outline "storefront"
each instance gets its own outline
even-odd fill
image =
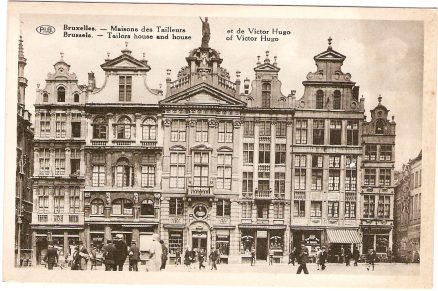
[[[359,233],[359,229],[326,229],[327,241],[328,245],[329,243],[328,252],[328,261],[336,263],[342,263],[346,253],[352,255],[355,249],[361,250],[361,246],[362,240]]]
[[[220,255],[220,262],[223,263],[228,263],[229,261],[230,249],[230,229],[215,229],[214,231],[215,235],[214,240],[215,238],[215,246],[218,251]]]
[[[302,243],[308,248],[309,252],[309,259],[314,261],[316,259],[316,255],[317,249],[321,247],[323,243],[322,241],[323,229],[321,228],[309,228],[295,227],[291,227],[292,235],[291,234],[290,252],[294,249],[300,249]]]
[[[363,243],[362,254],[367,255],[370,251],[375,250],[377,255],[378,259],[382,261],[387,261],[387,256],[392,244],[392,232],[391,228],[377,228],[367,227],[362,229],[363,235],[362,239]]]

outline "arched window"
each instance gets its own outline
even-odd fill
[[[270,107],[271,91],[271,84],[267,82],[263,82],[265,83],[262,83],[262,107],[264,108],[268,108]]]
[[[318,90],[316,94],[316,109],[323,109],[324,97],[324,92],[322,90]]]
[[[94,199],[91,203],[91,215],[103,215],[104,209],[104,203],[101,199],[97,198],[98,199]]]
[[[153,200],[149,199],[145,199],[147,200],[143,200],[141,204],[140,214],[143,215],[154,215],[155,211],[154,210],[154,204]]]
[[[102,117],[97,117],[93,122],[92,127],[93,125],[93,138],[96,139],[107,139],[107,129],[108,125],[106,119]]]
[[[115,199],[112,203],[112,215],[133,215],[133,203],[132,201],[128,199],[121,198],[119,199]]]
[[[113,184],[117,187],[132,187],[134,183],[133,167],[130,165],[128,159],[124,158],[120,158],[117,162],[117,163],[113,170]]]
[[[384,134],[384,130],[385,122],[383,120],[379,119],[380,120],[377,120],[376,124],[376,128],[375,133],[378,134]]]
[[[334,92],[333,103],[333,108],[334,110],[338,110],[341,109],[341,92],[339,90],[335,90]]]
[[[43,102],[48,102],[48,95],[49,94],[45,93],[43,95]]]
[[[57,90],[57,101],[60,102],[65,102],[65,88],[61,86]]]
[[[117,139],[130,139],[131,137],[131,121],[128,117],[124,116],[119,119],[117,124],[116,125],[116,133]]]
[[[74,102],[79,102],[79,95],[80,94],[76,93],[74,95]]]
[[[155,120],[151,118],[148,118],[144,120],[142,130],[142,139],[145,140],[156,140],[156,122]]]

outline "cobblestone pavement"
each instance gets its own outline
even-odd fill
[[[397,274],[398,276],[413,275],[420,275],[420,265],[418,264],[386,263],[376,264],[373,272],[371,268],[367,270],[367,264],[361,263],[357,266],[346,266],[343,264],[327,264],[325,271],[317,270],[317,264],[311,263],[306,265],[310,274],[343,274],[358,275],[362,274],[367,275],[392,275]],[[295,274],[299,265],[276,264],[270,265],[263,261],[258,261],[255,266],[251,266],[248,264],[221,264],[217,265],[218,269],[217,271],[211,270],[211,266],[207,264],[205,269],[199,270],[197,264],[193,265],[191,269],[189,269],[185,266],[168,265],[162,272],[197,272],[202,273],[206,272],[241,273],[288,273]],[[71,272],[71,270],[67,268],[62,270],[58,267],[55,267],[54,271],[59,272]],[[98,266],[96,270],[92,270],[92,272],[104,272],[104,266]],[[146,265],[139,265],[139,272],[146,272]],[[128,273],[128,267],[126,264],[123,271]],[[35,268],[44,268],[44,266],[39,266]],[[87,272],[90,272],[89,265]]]

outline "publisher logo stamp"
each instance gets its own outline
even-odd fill
[[[49,25],[41,25],[36,28],[36,30],[37,32],[44,35],[49,35],[54,33],[55,32],[55,28],[53,26]]]

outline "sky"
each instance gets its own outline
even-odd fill
[[[423,54],[424,40],[422,23],[413,21],[335,20],[226,18],[209,18],[211,32],[210,47],[219,51],[223,60],[222,66],[228,70],[233,81],[236,77],[235,71],[241,71],[241,80],[247,77],[253,81],[257,57],[265,58],[265,51],[269,51],[271,61],[275,55],[280,69],[279,79],[282,83],[282,91],[285,96],[295,89],[298,100],[303,94],[304,88],[302,84],[309,72],[316,72],[316,66],[313,57],[327,49],[327,39],[331,36],[333,49],[346,56],[342,70],[351,74],[351,80],[360,86],[360,93],[365,99],[365,113],[370,120],[369,110],[376,107],[379,94],[383,97],[382,103],[390,110],[389,116],[394,115],[397,125],[396,148],[396,169],[400,169],[402,164],[415,157],[421,149],[422,128],[423,64]],[[26,91],[26,108],[34,112],[33,104],[35,99],[37,84],[44,88],[47,73],[53,73],[53,66],[60,58],[60,51],[64,56],[64,60],[71,65],[70,72],[76,73],[80,84],[87,84],[87,73],[91,71],[95,72],[97,87],[103,86],[104,74],[100,66],[105,60],[109,51],[111,59],[119,56],[127,41],[133,56],[141,60],[144,54],[152,70],[148,73],[148,86],[157,89],[161,83],[165,89],[166,69],[172,69],[171,77],[173,81],[179,69],[187,64],[185,59],[188,55],[189,51],[200,46],[202,37],[200,19],[195,17],[119,17],[100,15],[91,16],[75,15],[55,15],[49,19],[44,15],[22,15],[22,25],[21,32],[24,43],[24,53],[27,60],[25,75],[29,84]],[[97,37],[95,32],[92,38],[63,38],[64,26],[93,26],[97,29],[104,28],[109,29],[111,25],[127,27],[150,27],[156,36],[156,26],[171,26],[175,29],[186,29],[186,36],[191,36],[191,40],[178,40],[113,39],[105,36]],[[245,31],[245,36],[249,36],[249,29],[254,28],[269,31],[276,28],[286,31],[290,31],[290,35],[281,35],[277,42],[248,42],[238,41],[235,32],[240,28]],[[36,28],[42,24],[54,26],[57,31],[49,36],[37,33]],[[225,40],[232,28],[234,33],[233,40]]]

